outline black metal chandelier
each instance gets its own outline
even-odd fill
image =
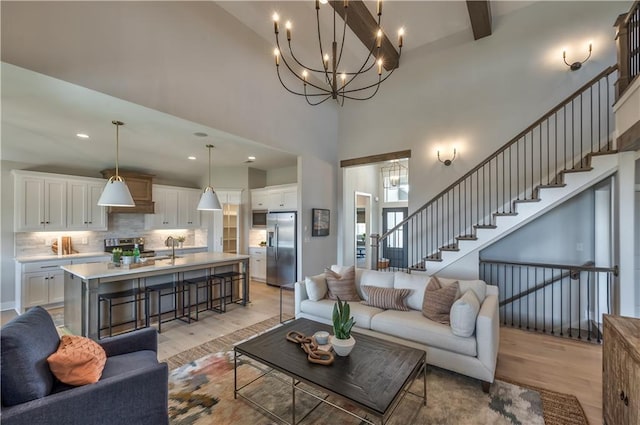
[[[398,33],[398,51],[396,52],[384,35],[381,25],[382,7],[382,0],[377,0],[377,20],[367,12],[370,21],[377,21],[375,25],[376,30],[370,35],[370,43],[369,52],[359,69],[352,71],[341,70],[341,63],[349,14],[349,0],[337,1],[330,1],[333,8],[333,38],[330,51],[324,51],[320,26],[320,4],[328,1],[315,0],[315,5],[320,59],[321,67],[310,67],[303,64],[295,55],[291,46],[292,32],[292,26],[290,21],[286,21],[286,32],[289,55],[288,61],[283,53],[279,40],[279,17],[277,13],[273,14],[274,28],[276,38],[275,61],[278,78],[284,88],[291,93],[305,97],[307,103],[313,106],[318,105],[331,98],[336,100],[341,107],[345,99],[358,100],[367,100],[376,95],[382,82],[386,80],[398,66],[403,44],[404,31],[401,27]],[[295,78],[290,88],[283,81],[280,71],[280,65],[281,61]],[[397,57],[386,61],[382,54],[383,40],[389,44],[390,48]],[[338,38],[336,21],[338,13],[343,19],[342,36]],[[368,73],[372,78],[358,86],[355,80],[360,76]],[[358,6],[366,10],[365,6],[360,1]],[[302,88],[291,88],[301,83]],[[377,72],[377,77],[373,72]]]

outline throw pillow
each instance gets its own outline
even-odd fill
[[[351,266],[344,271],[342,275],[339,274],[330,269],[325,269],[326,280],[328,288],[328,298],[332,300],[337,300],[339,296],[341,301],[360,301],[361,299],[357,292],[355,284],[355,267]]]
[[[455,335],[463,337],[468,337],[474,334],[477,315],[480,309],[480,302],[472,289],[469,289],[455,302],[451,308],[450,315],[450,321],[452,333]]]
[[[106,354],[103,348],[91,339],[85,337],[64,335],[61,340],[58,350],[47,358],[52,373],[62,382],[66,384],[78,386],[97,382],[100,378],[106,362]]]
[[[411,293],[411,289],[401,289],[387,288],[372,286],[365,286],[367,285],[361,287],[367,296],[366,301],[362,301],[361,303],[366,305],[383,309],[390,309],[404,311],[408,311],[409,309],[405,304],[405,298]]]
[[[324,298],[327,294],[327,285],[324,272],[323,274],[321,274],[309,277],[305,277],[305,286],[307,294],[309,299],[313,301],[318,301]]]
[[[450,285],[443,287],[437,278],[433,275],[426,288],[424,294],[422,310],[423,315],[429,319],[444,324],[450,324],[450,313],[451,307],[456,299],[458,292],[458,283],[456,282]]]

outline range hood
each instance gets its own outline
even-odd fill
[[[145,174],[137,172],[119,169],[118,174],[123,177],[135,203],[135,207],[108,207],[108,213],[129,213],[150,214],[154,214],[154,203],[152,197],[152,187],[154,175]],[[107,179],[115,175],[115,168],[101,171],[102,176]]]

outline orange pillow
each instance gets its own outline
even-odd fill
[[[62,382],[66,384],[78,386],[97,382],[100,378],[106,362],[106,354],[103,348],[91,339],[85,337],[64,335],[61,339],[58,349],[47,358],[52,373]]]

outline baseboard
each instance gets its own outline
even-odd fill
[[[0,303],[0,311],[13,310],[15,311],[15,302],[13,301],[8,301],[10,302],[6,302]]]

